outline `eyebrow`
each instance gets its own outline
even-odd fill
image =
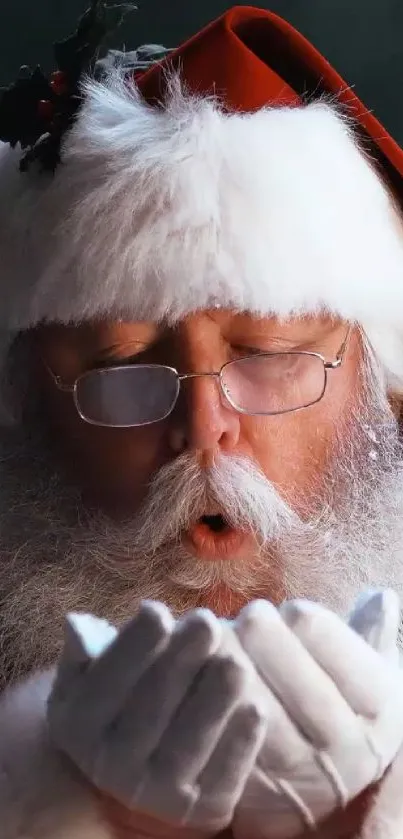
[[[289,327],[286,334],[262,330],[262,328],[254,329],[252,325],[238,327],[234,328],[234,332],[245,335],[245,337],[251,337],[274,341],[281,343],[295,343],[301,341],[313,341],[326,338],[342,327],[342,323],[330,325],[321,329],[309,328],[296,328],[293,335],[289,330],[293,327]]]
[[[119,342],[117,341],[107,347],[103,347],[96,353],[101,357],[119,349],[123,349],[127,348],[136,344],[142,344],[146,342],[145,338],[142,339],[138,338],[134,338],[129,341],[125,341]]]

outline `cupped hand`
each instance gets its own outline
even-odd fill
[[[206,610],[195,610],[176,622],[163,604],[145,602],[132,621],[120,632],[104,622],[87,616],[69,616],[66,644],[48,709],[50,734],[56,746],[68,755],[89,781],[111,801],[115,802],[123,819],[154,819],[169,839],[170,826],[175,826],[177,838],[179,828],[197,831],[205,836],[215,834],[230,824],[234,809],[253,766],[265,733],[264,711],[256,688],[257,678],[255,670],[230,627]]]
[[[235,623],[235,631],[259,673],[266,690],[267,714],[269,721],[265,740],[235,813],[233,827],[235,839],[289,839],[316,827],[332,813],[343,809],[361,793],[380,779],[403,743],[403,678],[397,663],[396,642],[399,623],[399,604],[393,592],[374,593],[360,601],[348,624],[327,609],[306,601],[285,602],[279,611],[266,602],[255,602],[244,609]]]

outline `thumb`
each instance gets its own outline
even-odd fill
[[[400,604],[398,594],[391,589],[381,590],[370,589],[364,592],[357,600],[354,609],[349,618],[349,626],[355,630],[371,646],[386,659],[396,662],[398,658],[397,644],[400,621]]]

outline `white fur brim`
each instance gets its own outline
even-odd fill
[[[387,191],[354,140],[349,125],[328,103],[317,103],[298,108],[266,109],[253,114],[225,114],[214,101],[187,96],[174,78],[170,98],[165,108],[151,108],[115,74],[106,85],[88,83],[83,111],[68,139],[56,177],[17,172],[17,155],[4,149],[0,158],[0,237],[2,301],[0,325],[20,330],[45,319],[67,322],[106,315],[138,319],[175,319],[197,309],[218,305],[259,313],[285,316],[326,309],[350,320],[403,325],[403,234]]]
[[[252,114],[225,113],[214,100],[187,95],[176,76],[170,80],[170,95],[164,107],[152,107],[115,72],[105,84],[88,82],[80,115],[64,146],[63,160],[54,177],[33,171],[23,174],[18,171],[19,152],[0,145],[0,343],[6,346],[13,334],[44,321],[76,322],[100,317],[174,321],[195,310],[219,306],[266,315],[290,316],[326,311],[363,326],[394,388],[403,389],[403,223],[390,195],[371,162],[356,143],[351,126],[329,103],[319,102],[296,108],[268,108]]]

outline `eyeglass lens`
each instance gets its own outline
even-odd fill
[[[298,409],[314,403],[322,397],[325,386],[326,375],[323,362],[319,356],[301,353],[283,353],[270,356],[256,356],[248,357],[231,362],[224,367],[221,374],[222,387],[229,401],[239,410],[252,414],[278,414]]]
[[[75,397],[78,410],[82,417],[91,423],[116,427],[132,427],[160,421],[169,415],[177,399],[180,383],[178,375],[171,368],[157,365],[133,365],[89,371],[79,378],[76,385]],[[321,398],[325,389],[326,373],[321,357],[302,353],[281,353],[269,356],[251,356],[230,362],[223,367],[220,376],[221,386],[226,397],[233,407],[245,413],[265,415],[280,414],[313,404]]]
[[[79,412],[84,419],[95,424],[119,427],[128,427],[142,425],[160,420],[169,414],[176,400],[179,389],[179,381],[176,372],[165,367],[139,365],[90,371],[77,380],[76,393],[76,402]]]

